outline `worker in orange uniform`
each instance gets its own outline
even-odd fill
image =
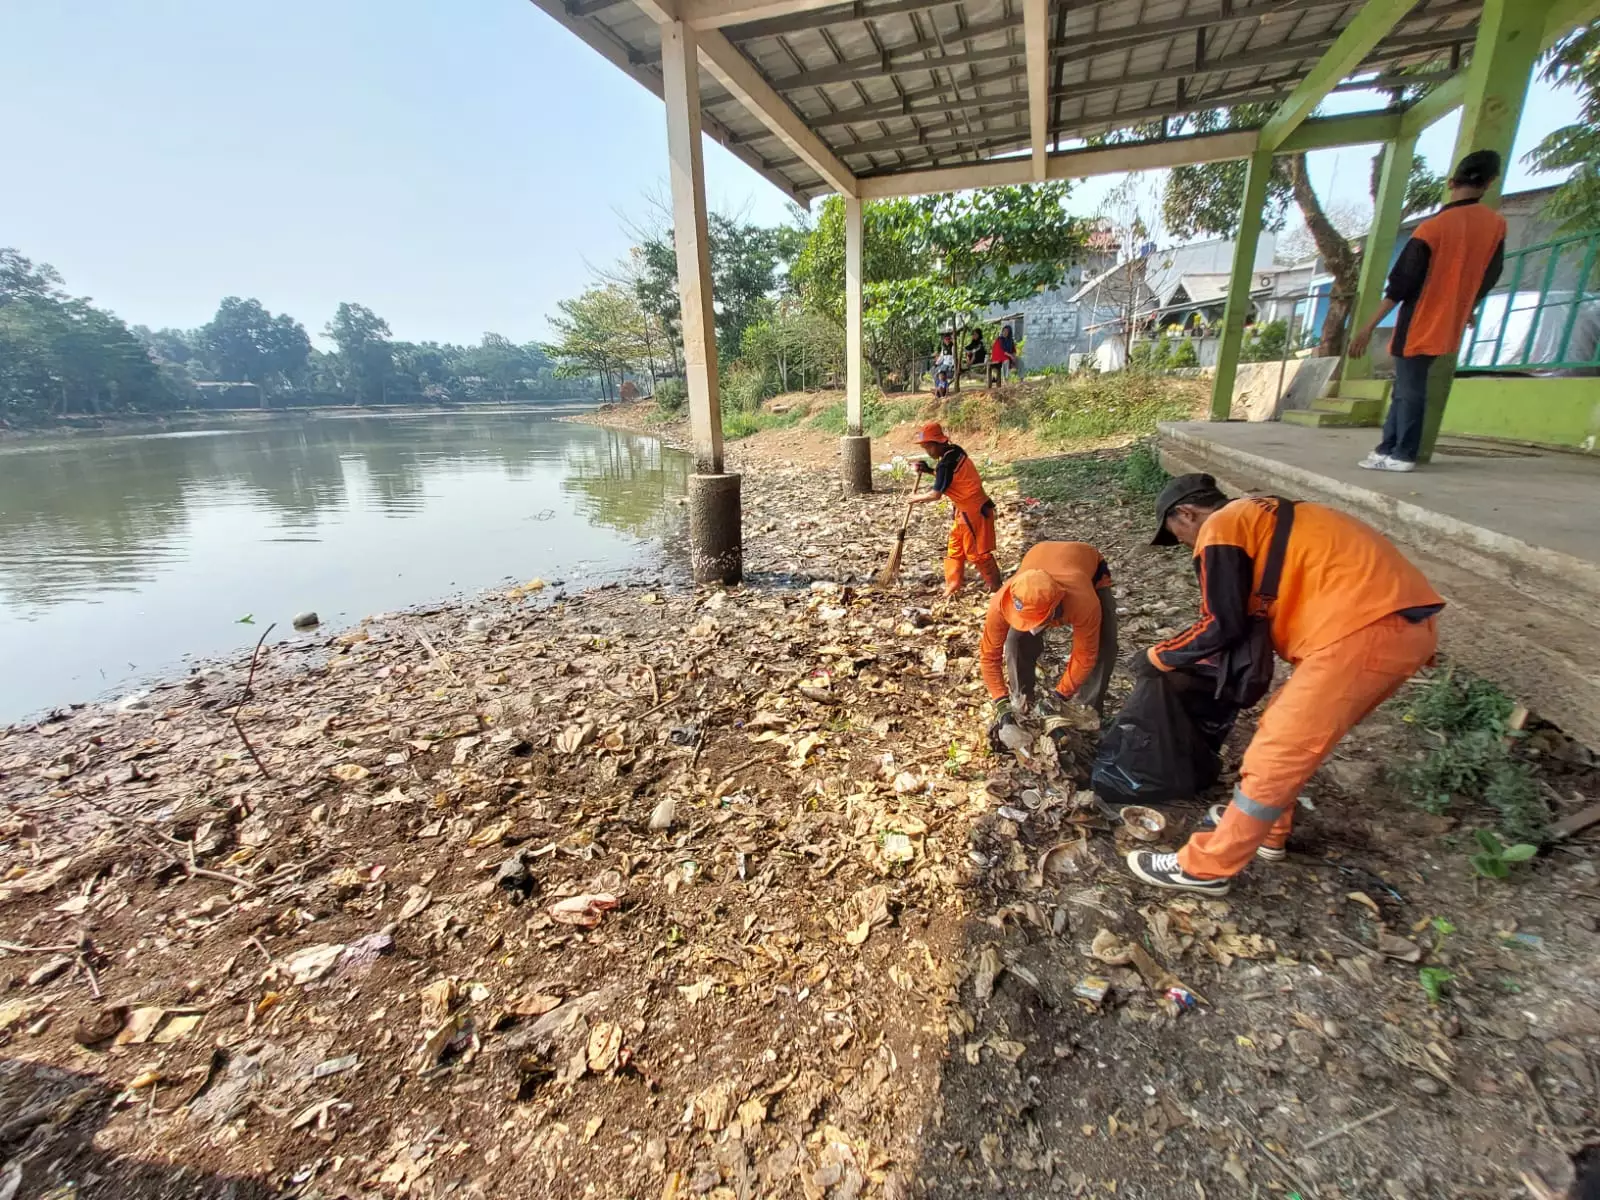
[[[1024,706],[1031,700],[1046,630],[1066,625],[1072,632],[1072,652],[1054,692],[1059,701],[1081,703],[1100,713],[1117,654],[1117,620],[1110,572],[1098,550],[1082,542],[1040,542],[1023,555],[1017,573],[991,598],[980,642],[979,661],[982,677],[994,705],[995,718],[989,732],[991,745],[999,745],[1000,729],[1014,721],[1013,700]]]
[[[1445,604],[1418,568],[1376,530],[1347,514],[1315,503],[1294,502],[1275,597],[1261,614],[1262,575],[1285,501],[1270,496],[1227,500],[1210,475],[1190,474],[1173,479],[1158,497],[1155,545],[1183,544],[1192,548],[1201,586],[1201,618],[1189,628],[1148,650],[1142,669],[1206,673],[1249,639],[1253,615],[1265,615],[1273,652],[1296,667],[1286,684],[1269,700],[1244,756],[1238,786],[1213,830],[1195,833],[1177,854],[1130,852],[1126,863],[1136,877],[1156,886],[1220,897],[1252,858],[1282,859],[1300,789],[1342,738],[1435,655],[1438,615]]]
[[[1502,273],[1507,221],[1480,201],[1501,172],[1501,156],[1493,150],[1479,150],[1465,156],[1450,179],[1450,200],[1439,213],[1418,225],[1389,272],[1384,299],[1374,317],[1349,341],[1349,358],[1365,357],[1376,326],[1398,306],[1400,310],[1390,344],[1395,374],[1390,404],[1379,445],[1356,465],[1365,469],[1404,472],[1415,470],[1423,439],[1430,369],[1438,357],[1457,354],[1472,316]]]
[[[944,563],[946,597],[954,595],[964,583],[966,562],[972,564],[991,593],[1001,587],[1001,576],[995,560],[995,506],[984,490],[980,475],[965,451],[950,441],[939,422],[930,422],[920,429],[914,439],[937,464],[932,466],[920,459],[915,463],[918,474],[933,474],[933,490],[912,497],[910,503],[921,504],[948,498],[955,510]]]

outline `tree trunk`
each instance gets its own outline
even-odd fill
[[[1348,318],[1359,284],[1360,258],[1328,218],[1311,185],[1305,153],[1288,156],[1288,165],[1294,196],[1320,255],[1333,279],[1333,287],[1318,349],[1318,355],[1336,357],[1343,354],[1346,339]]]

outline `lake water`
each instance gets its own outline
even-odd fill
[[[187,660],[247,652],[269,622],[279,622],[273,640],[290,635],[293,614],[315,609],[326,626],[535,577],[586,584],[648,566],[680,522],[690,459],[653,439],[524,413],[308,418],[291,425],[126,437],[85,437],[66,442],[0,448],[0,723],[182,673]]]

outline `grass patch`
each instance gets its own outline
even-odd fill
[[[895,425],[917,418],[921,413],[924,401],[920,398],[912,398],[889,400],[880,395],[869,394],[863,397],[863,431],[874,437],[884,437]],[[845,401],[840,400],[816,412],[810,419],[809,426],[822,432],[843,436],[847,430]]]
[[[1111,375],[1078,375],[1052,380],[1040,401],[1034,402],[1037,413],[1032,425],[1046,441],[1066,442],[1127,436],[1146,437],[1155,433],[1157,422],[1190,419],[1204,402],[1204,389],[1190,381],[1173,380],[1154,373],[1126,371]]]
[[[1500,829],[1517,842],[1537,841],[1550,818],[1529,765],[1514,758],[1509,747],[1517,735],[1508,724],[1515,704],[1489,681],[1459,677],[1453,669],[1436,674],[1414,690],[1404,719],[1430,733],[1437,742],[1421,760],[1391,770],[1393,780],[1410,791],[1415,802],[1429,812],[1442,813],[1460,798],[1482,801],[1496,812]]]
[[[1018,461],[1015,465],[1015,475],[1020,495],[1050,501],[1080,500],[1090,496],[1114,496],[1126,500],[1148,499],[1158,493],[1169,477],[1161,466],[1152,441],[1144,441],[1124,450]]]
[[[799,410],[792,410],[782,413],[774,413],[764,409],[749,411],[739,408],[723,410],[722,419],[723,436],[727,440],[738,440],[766,430],[793,427],[803,419],[805,414]]]

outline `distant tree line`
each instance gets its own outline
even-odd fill
[[[69,296],[57,271],[10,248],[0,248],[0,424],[30,425],[58,415],[171,411],[209,406],[210,384],[255,384],[270,405],[534,402],[595,395],[593,379],[558,375],[555,364],[539,344],[520,345],[491,332],[473,346],[394,340],[387,322],[364,305],[342,302],[323,332],[334,348],[328,353],[315,348],[303,325],[287,314],[272,314],[256,299],[224,298],[210,322],[194,330],[135,327],[85,298]],[[239,403],[236,392],[223,402],[230,407]]]

